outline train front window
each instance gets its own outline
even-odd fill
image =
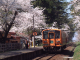
[[[54,33],[49,33],[49,39],[53,39],[54,37]]]
[[[55,38],[60,38],[60,31],[55,31]]]
[[[56,38],[60,38],[60,31],[56,30],[51,31],[53,30],[45,30],[47,31],[43,31],[43,39],[48,39],[48,33],[49,33],[49,36],[50,39],[54,38],[54,34],[55,33],[55,39]],[[50,33],[48,32],[54,32],[54,33]]]

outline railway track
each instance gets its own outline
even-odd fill
[[[47,53],[45,54],[44,54],[41,56],[37,57],[31,60],[49,60],[57,54],[53,54]]]
[[[66,47],[62,52],[60,51],[55,52],[57,53],[53,52],[52,53],[50,52],[45,53],[40,56],[36,57],[33,59],[31,60],[64,60],[64,57],[72,57],[74,53],[75,52],[73,52],[76,46],[74,43],[69,43],[71,44],[67,45],[67,49]]]

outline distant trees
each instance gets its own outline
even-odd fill
[[[60,28],[61,28],[64,23],[69,23],[68,17],[68,13],[67,13],[64,11],[67,6],[68,3],[66,2],[62,2],[59,0],[36,0],[32,1],[32,3],[34,8],[38,6],[39,7],[42,9],[43,9],[43,14],[45,17],[45,22],[48,24],[52,24],[53,22],[57,22],[57,27]]]
[[[80,30],[77,30],[79,31],[75,31],[77,32],[75,36],[76,37],[76,41],[79,41],[80,43]]]
[[[70,34],[69,40],[71,41],[73,36],[74,36],[75,25],[73,23],[73,19],[69,18],[67,17],[69,17],[69,13],[68,13],[64,10],[67,8],[68,4],[67,2],[63,2],[60,0],[36,0],[32,1],[32,4],[34,8],[36,7],[40,7],[40,9],[43,9],[43,14],[45,17],[45,21],[48,25],[49,24],[50,27],[52,23],[53,24],[55,21],[56,23],[56,27],[61,28],[63,28],[66,23],[70,28],[67,30],[70,30],[69,36]],[[63,1],[64,1],[65,0],[63,0]]]
[[[13,25],[14,23],[14,21],[18,13],[17,10],[12,9],[13,7],[12,8],[13,4],[14,6],[15,0],[11,2],[8,0],[0,0],[0,26],[3,32],[2,34],[0,31],[0,35],[1,39],[0,37],[0,43],[5,43],[5,42],[7,38],[8,33]]]
[[[68,34],[68,40],[72,42],[72,38],[74,37],[75,29],[76,25],[75,27],[75,24],[72,23],[74,23],[73,18],[68,19],[71,21],[68,23],[68,25],[70,28],[69,27],[70,32]]]
[[[33,27],[29,27],[24,31],[22,32],[24,33],[31,37],[32,35],[33,37],[33,32],[37,32],[37,35],[40,35],[41,33],[40,29],[36,28],[35,27],[33,31]]]
[[[79,9],[80,5],[80,0],[77,0],[72,2],[71,11],[73,13],[71,13],[73,16],[74,23],[76,27],[75,26],[76,35],[75,33],[76,37],[76,41],[80,41],[80,7]],[[74,4],[73,5],[73,3],[74,3]]]
[[[80,7],[79,9],[80,5],[80,1],[78,0],[73,4],[72,4],[71,8],[71,12],[73,13],[71,13],[73,16],[74,23],[76,26],[75,30],[80,30]],[[75,1],[71,2],[73,3]]]

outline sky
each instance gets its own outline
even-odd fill
[[[65,0],[68,2],[74,1],[72,0]]]
[[[72,4],[69,4],[65,10],[67,13],[68,13],[72,12],[70,10],[70,6],[71,8]],[[74,0],[72,0],[63,0],[66,2],[70,2]],[[68,18],[72,18],[72,15],[71,17],[70,13]]]

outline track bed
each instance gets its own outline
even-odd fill
[[[62,60],[69,59],[67,58],[63,58],[66,57],[72,57],[74,53],[74,49],[75,47],[73,43],[70,44],[66,47],[68,48],[65,48],[62,52],[60,51],[55,52],[57,53],[54,52],[50,53],[52,52],[44,53],[43,55],[36,57],[33,59],[31,60]],[[69,58],[70,59],[68,60],[72,60],[72,58]]]

